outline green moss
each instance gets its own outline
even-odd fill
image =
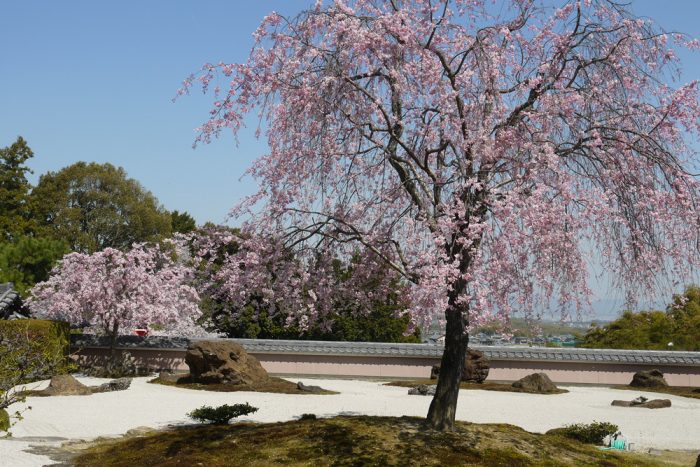
[[[218,392],[262,392],[286,394],[298,394],[307,395],[312,393],[298,389],[297,384],[277,377],[270,377],[265,381],[253,385],[241,384],[236,385],[228,384],[205,384],[193,382],[187,374],[177,380],[177,382],[156,378],[149,381],[150,383],[176,387],[180,388],[198,390]],[[338,394],[337,392],[326,390],[316,394],[325,395]]]
[[[657,466],[662,464],[647,456],[598,450],[594,447],[565,438],[530,433],[512,425],[500,424],[473,424],[458,422],[453,432],[437,432],[424,428],[422,419],[411,417],[391,417],[344,416],[327,419],[305,420],[267,424],[240,423],[232,425],[183,427],[140,437],[100,443],[83,452],[74,462],[79,466],[97,465],[106,466],[240,465],[253,466],[286,465],[343,466],[374,465],[430,466],[455,465],[498,466]]]
[[[4,431],[5,432],[9,431],[10,425],[10,420],[8,412],[4,409],[0,409],[0,432]]]

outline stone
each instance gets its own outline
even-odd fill
[[[483,383],[489,375],[490,364],[483,352],[473,349],[468,349],[465,357],[463,371],[461,380],[465,382],[470,382]],[[433,379],[437,379],[440,371],[440,364],[432,366],[430,378]]]
[[[179,379],[186,375],[181,375],[175,374],[171,372],[160,372],[158,377],[158,381],[159,380],[166,383],[178,383]]]
[[[125,390],[129,388],[132,380],[133,379],[125,377],[113,380],[103,384],[92,390],[96,393],[101,392],[109,392]]]
[[[483,383],[486,379],[488,377],[490,365],[488,360],[485,356],[483,352],[473,349],[468,349],[466,357],[465,357],[462,381],[469,382]]]
[[[436,390],[436,385],[424,385],[422,384],[408,390],[408,395],[434,395]]]
[[[559,392],[558,388],[545,373],[533,373],[513,383],[512,382],[512,387],[520,389],[527,392],[540,393],[552,393]]]
[[[257,359],[247,353],[241,345],[228,341],[197,341],[190,344],[185,355],[185,361],[190,369],[190,376],[193,382],[207,384],[253,385],[268,380],[268,375]]]
[[[92,389],[76,380],[72,375],[67,374],[63,375],[54,375],[51,379],[48,387],[42,391],[37,391],[36,395],[55,396],[80,395],[87,395],[92,394]]]
[[[623,400],[616,400],[612,401],[611,405],[619,407],[636,407],[654,409],[671,407],[672,404],[670,400],[666,399],[655,399],[651,400],[645,400],[643,403],[638,400],[627,401]]]
[[[669,385],[665,380],[662,372],[657,369],[652,370],[644,371],[640,371],[634,374],[630,386],[637,387],[651,388],[666,387]]]
[[[319,394],[323,392],[324,391],[320,386],[310,385],[306,385],[302,382],[300,381],[297,383],[297,387],[300,391],[307,392],[315,394]]]
[[[696,460],[695,467],[700,467],[700,454],[699,454]]]

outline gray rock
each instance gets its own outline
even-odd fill
[[[464,362],[461,381],[481,383],[488,377],[490,367],[490,363],[482,351],[471,349],[467,349]],[[433,379],[437,379],[440,371],[440,364],[432,366],[430,378]]]
[[[175,374],[171,372],[160,372],[158,378],[161,381],[168,383],[178,383],[179,379],[186,375],[181,375]]]
[[[323,392],[324,391],[321,387],[312,385],[306,385],[300,381],[297,383],[297,387],[300,391],[307,392],[315,394],[319,394]]]
[[[558,388],[545,373],[533,373],[513,383],[512,387],[520,389],[527,392],[538,393],[552,393],[559,392]]]
[[[125,378],[120,378],[110,381],[99,386],[92,391],[96,393],[101,392],[109,392],[125,390],[129,388],[132,380],[133,379],[124,377]]]
[[[92,394],[92,389],[76,380],[72,375],[66,374],[64,375],[56,375],[51,378],[49,385],[46,389],[33,392],[32,395],[43,396],[54,396],[77,395],[87,395]]]
[[[630,386],[637,387],[651,388],[666,387],[669,385],[665,380],[662,372],[656,368],[652,370],[638,372],[634,374]]]
[[[667,399],[655,399],[651,400],[645,400],[643,403],[638,400],[627,401],[621,400],[614,400],[611,404],[612,406],[623,407],[634,407],[654,409],[671,407],[671,401]]]
[[[424,385],[422,384],[408,390],[408,395],[434,395],[436,390],[436,385]]]
[[[205,384],[253,385],[268,380],[268,374],[256,358],[248,354],[242,346],[233,342],[223,341],[199,341],[192,343],[188,348],[184,359],[190,370],[190,376],[194,382]]]

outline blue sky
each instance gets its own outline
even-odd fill
[[[229,134],[211,144],[192,149],[196,129],[206,118],[211,98],[197,93],[171,103],[182,80],[206,62],[244,62],[252,45],[252,33],[265,15],[274,10],[289,15],[311,4],[310,0],[201,1],[165,0],[102,2],[93,1],[4,0],[0,5],[0,146],[8,146],[21,134],[36,153],[30,165],[34,171],[33,182],[45,171],[57,170],[77,161],[110,162],[123,168],[155,195],[168,210],[188,210],[200,224],[206,221],[223,222],[229,209],[243,196],[254,191],[252,180],[238,181],[249,163],[265,151],[265,143],[253,137],[254,127],[241,135],[239,147]],[[655,18],[664,28],[700,37],[700,3],[696,0],[632,0],[632,8],[640,15]],[[700,54],[685,54],[685,80],[700,79]]]

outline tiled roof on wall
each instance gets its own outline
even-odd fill
[[[682,365],[700,366],[700,352],[628,350],[602,349],[517,347],[516,347],[474,346],[484,352],[488,359],[497,360],[554,361],[588,363]],[[261,354],[277,354],[371,356],[427,358],[440,358],[443,350],[442,344],[406,344],[355,342],[309,341],[246,339],[230,339],[240,344],[249,352]],[[182,350],[186,348],[190,340],[183,338],[123,336],[118,339],[118,347],[135,349],[140,348]],[[86,335],[72,337],[72,346],[77,348],[108,347],[108,338]]]

